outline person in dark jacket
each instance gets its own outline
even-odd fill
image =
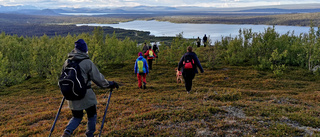
[[[144,44],[142,51],[144,55],[148,50],[149,49],[147,45],[147,43],[144,43]],[[146,58],[147,58],[147,56],[143,56]]]
[[[148,47],[146,43],[145,42],[142,50],[144,54],[145,53],[146,53],[148,49]]]
[[[207,44],[207,38],[206,33],[203,38],[203,43],[205,48]]]
[[[156,44],[153,45],[153,50],[155,53],[158,59],[158,54],[157,54],[159,51],[158,45]]]
[[[178,70],[181,70],[183,77],[185,81],[185,85],[187,93],[190,93],[192,86],[192,81],[194,78],[196,73],[198,73],[198,67],[200,70],[202,74],[204,71],[196,54],[192,51],[192,47],[190,45],[187,49],[187,53],[184,54],[180,60],[178,66]],[[189,59],[191,60],[190,64],[192,65],[190,67],[189,64],[187,69],[187,58],[189,61]]]
[[[156,43],[152,46],[154,47],[152,48],[155,53],[156,57],[155,59],[154,57],[155,63],[157,63],[158,55],[159,50],[160,52],[158,45]]]
[[[197,45],[197,47],[200,47],[201,43],[201,39],[198,37],[196,41]]]
[[[62,73],[68,64],[68,60],[74,61],[83,60],[79,64],[81,70],[81,74],[85,80],[88,88],[85,95],[83,99],[77,100],[67,100],[70,109],[71,109],[73,117],[70,120],[62,136],[63,137],[67,137],[71,136],[74,130],[78,127],[82,120],[84,114],[83,111],[84,110],[86,111],[88,120],[87,125],[86,137],[92,137],[96,129],[97,110],[96,109],[97,101],[96,96],[91,87],[91,83],[92,81],[97,85],[102,88],[120,88],[116,82],[107,81],[104,76],[104,75],[100,73],[98,69],[90,59],[87,53],[88,49],[87,45],[83,39],[79,39],[79,40],[75,42],[75,48],[68,54],[68,58],[65,62],[63,66]]]

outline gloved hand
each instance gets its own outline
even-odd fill
[[[115,89],[114,88],[120,89],[119,88],[119,86],[116,82],[112,81],[108,81],[109,83],[109,88]]]

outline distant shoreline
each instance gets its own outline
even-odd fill
[[[297,26],[310,26],[312,23],[314,27],[318,27],[320,24],[320,12],[316,13],[310,13],[288,14],[269,15],[247,14],[240,15],[238,14],[212,14],[208,13],[204,15],[200,15],[196,13],[166,14],[112,14],[96,16],[54,16],[34,15],[10,14],[0,13],[0,32],[5,32],[6,34],[22,36],[41,36],[45,34],[49,36],[61,35],[64,36],[68,34],[72,34],[91,33],[93,29],[92,27],[83,27],[79,28],[74,25],[79,24],[88,24],[92,23],[103,24],[116,24],[120,22],[127,22],[135,20],[148,20],[167,21],[173,23],[183,23],[206,24],[242,24],[265,25],[274,25]],[[105,34],[111,34],[115,31],[122,38],[129,36],[130,38],[130,31],[125,31],[118,29],[109,28]],[[140,40],[145,39],[153,39],[152,36],[141,38],[143,37],[136,37],[132,36],[132,38]],[[143,36],[147,36],[144,33]]]
[[[167,21],[163,21],[149,20],[148,21],[142,20],[135,20],[128,22],[123,22],[116,24],[75,24],[79,27],[83,26],[100,27],[107,27],[118,28],[128,30],[133,30],[150,32],[150,35],[153,35],[157,37],[173,37],[181,33],[184,38],[191,39],[195,39],[200,36],[202,38],[205,33],[213,41],[221,40],[222,37],[233,37],[238,36],[240,30],[247,29],[251,29],[253,33],[257,32],[262,32],[269,27],[274,27],[270,25],[263,25],[241,24],[202,24],[180,23],[172,23]],[[294,35],[299,35],[302,33],[308,33],[310,28],[305,26],[303,27],[298,26],[294,26],[274,25],[276,31],[280,34],[285,34],[289,32],[292,33],[294,32]]]

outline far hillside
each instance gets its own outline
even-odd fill
[[[319,15],[319,4],[308,4],[306,5],[292,5],[272,6],[237,8],[215,8],[193,7],[152,7],[144,6],[128,8],[129,7],[124,7],[117,9],[50,9],[37,9],[34,7],[20,7],[22,6],[12,7],[0,6],[0,31],[10,35],[27,36],[29,37],[47,35],[50,37],[57,35],[66,36],[68,33],[77,35],[83,33],[89,33],[93,31],[94,27],[76,27],[75,24],[99,23],[104,24],[124,22],[136,20],[148,20],[169,21],[175,23],[198,23],[221,24],[254,24],[277,25],[300,26],[320,26]],[[117,37],[123,39],[127,36],[142,43],[144,38],[151,41],[171,41],[166,38],[156,38],[152,36],[149,36],[148,32],[143,32],[110,28],[103,29],[110,35],[114,32],[117,32]],[[98,15],[94,14],[90,16],[78,14],[76,13],[98,13]],[[72,13],[77,15],[72,17]],[[60,14],[62,13],[69,13],[67,14]]]

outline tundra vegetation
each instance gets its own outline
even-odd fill
[[[311,27],[308,33],[296,36],[289,32],[283,35],[279,34],[271,27],[260,33],[254,33],[249,29],[239,30],[239,35],[233,38],[225,37],[211,44],[212,46],[197,48],[193,40],[183,38],[183,34],[178,34],[170,44],[161,43],[159,57],[156,61],[153,69],[147,77],[147,90],[138,89],[136,76],[133,72],[134,62],[142,48],[137,42],[129,38],[119,39],[114,35],[105,34],[102,28],[97,27],[92,33],[84,33],[76,35],[28,37],[13,35],[9,35],[4,32],[0,33],[0,101],[1,105],[0,120],[0,136],[44,136],[48,135],[58,109],[62,96],[57,85],[57,81],[63,63],[66,59],[68,54],[74,47],[73,42],[80,38],[84,39],[88,43],[89,55],[107,79],[116,81],[122,84],[119,90],[115,90],[111,99],[104,128],[102,132],[102,136],[320,136],[320,100],[319,71],[309,71],[319,63],[320,32]],[[186,51],[187,46],[193,46],[206,72],[195,77],[191,94],[187,94],[183,84],[177,84],[174,69],[181,57]],[[98,106],[98,120],[97,127],[100,127],[108,94],[108,89],[103,89],[93,86],[99,102]],[[52,136],[60,136],[72,115],[65,103]],[[77,137],[83,135],[86,129],[86,117],[74,133]]]

